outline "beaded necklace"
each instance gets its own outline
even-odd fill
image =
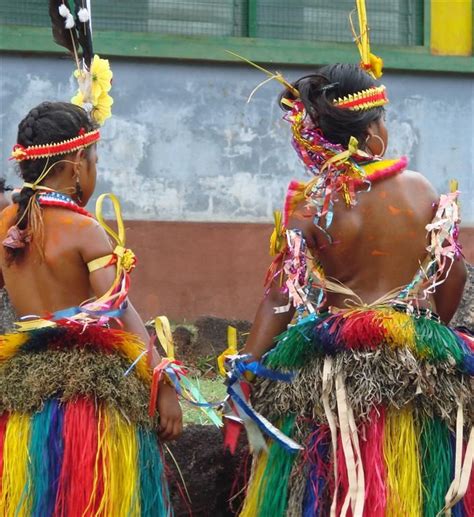
[[[49,192],[42,193],[38,195],[37,200],[41,207],[47,207],[45,206],[57,207],[67,209],[88,217],[94,217],[88,211],[81,207],[70,197],[62,193],[54,191],[47,191]]]

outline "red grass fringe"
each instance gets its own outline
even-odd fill
[[[103,491],[102,480],[99,478],[98,488],[92,501],[94,481],[94,470],[96,461],[98,441],[98,424],[94,403],[90,400],[81,398],[76,401],[68,403],[64,413],[63,433],[64,445],[63,461],[59,480],[54,517],[81,517],[85,515],[96,515]],[[101,465],[99,459],[99,474],[101,471]]]
[[[1,494],[2,484],[3,461],[4,440],[5,440],[6,429],[9,415],[6,411],[0,415],[0,492]]]
[[[359,434],[362,462],[363,460],[365,479],[365,503],[364,516],[369,517],[385,517],[385,510],[387,498],[386,487],[386,469],[383,451],[383,442],[385,419],[385,409],[381,407],[371,411],[369,421],[363,425]]]

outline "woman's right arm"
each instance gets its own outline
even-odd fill
[[[79,245],[79,250],[81,257],[85,264],[89,263],[93,260],[109,255],[113,253],[113,248],[109,238],[104,230],[94,219],[90,219],[84,229],[81,233]],[[115,280],[116,272],[116,266],[111,266],[98,269],[90,273],[89,277],[91,288],[95,296],[99,298],[107,292]],[[125,330],[138,335],[146,345],[149,340],[149,336],[144,324],[140,317],[134,308],[130,301],[128,301],[128,306],[120,318]]]
[[[160,385],[157,403],[157,407],[160,418],[160,431],[159,435],[162,440],[174,440],[182,433],[182,412],[173,387],[162,381]],[[109,255],[113,252],[113,247],[106,233],[95,220],[91,219],[87,227],[81,234],[79,249],[82,259],[86,264],[93,260]],[[144,344],[148,344],[150,338],[142,319],[128,299],[128,304],[120,318],[125,330],[140,337]],[[114,281],[116,273],[115,265],[95,270],[89,275],[91,287],[96,297],[100,297],[108,291]],[[152,366],[156,366],[162,358],[153,346]]]
[[[244,348],[244,353],[252,354],[255,359],[260,360],[263,355],[275,345],[274,339],[283,332],[291,321],[295,310],[292,306],[288,311],[276,314],[274,308],[288,305],[288,294],[282,292],[280,287],[275,282],[271,287],[259,305],[248,339]]]

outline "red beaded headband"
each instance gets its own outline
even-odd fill
[[[339,98],[334,100],[334,104],[339,108],[348,109],[356,111],[369,109],[385,105],[389,102],[388,99],[385,86],[382,85],[378,87],[372,87],[362,91]]]
[[[31,146],[25,147],[19,144],[15,144],[9,160],[15,160],[19,162],[24,160],[28,160],[51,157],[57,155],[66,154],[89,146],[96,142],[100,139],[100,133],[98,129],[85,133],[84,129],[81,129],[77,137],[58,143]]]

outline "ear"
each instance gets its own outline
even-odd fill
[[[375,120],[374,122],[371,122],[367,128],[366,133],[367,137],[372,137],[370,136],[378,135],[379,131],[378,128],[378,124]]]
[[[74,162],[73,167],[73,173],[74,177],[76,177],[80,176],[83,172],[86,167],[87,169],[86,162],[86,156],[85,151],[84,149],[80,149],[80,150],[76,152],[72,161]]]
[[[81,149],[77,151],[75,155],[74,160],[77,164],[80,164],[82,161],[87,159],[85,150],[83,149]]]

